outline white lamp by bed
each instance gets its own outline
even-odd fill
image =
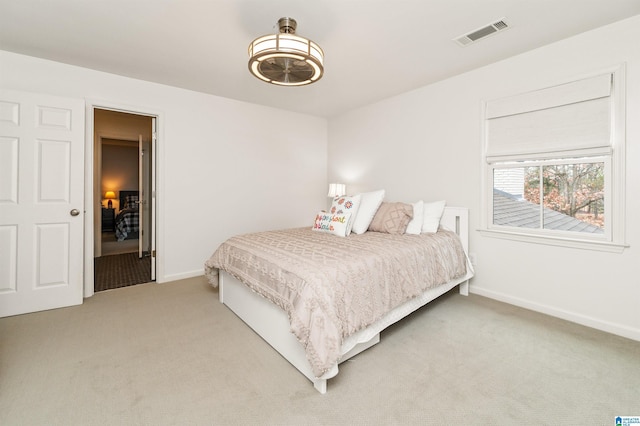
[[[337,183],[331,183],[329,186],[328,197],[332,197],[333,198],[339,196],[345,195],[346,193],[346,186],[345,184]]]

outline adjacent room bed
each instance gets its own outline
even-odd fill
[[[314,227],[300,228],[240,235],[229,239],[219,247],[205,264],[205,272],[212,285],[219,287],[219,299],[308,378],[319,392],[326,393],[328,379],[338,374],[338,364],[379,342],[382,330],[459,285],[461,294],[468,293],[468,280],[473,274],[467,255],[468,227],[468,211],[464,208],[444,207],[444,203],[433,232],[389,233],[385,229],[371,230],[376,218],[368,218],[371,225],[357,232],[338,230],[345,222],[356,223],[345,218],[342,210],[318,214]],[[317,232],[324,226],[326,232]]]
[[[120,209],[115,218],[115,234],[117,241],[123,241],[129,239],[135,239],[139,238],[139,191],[125,191],[123,190],[119,192]]]

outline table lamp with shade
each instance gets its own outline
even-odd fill
[[[329,186],[328,197],[337,197],[342,196],[346,194],[346,185],[341,183],[330,183]]]
[[[112,200],[116,198],[115,192],[113,191],[106,191],[105,195],[105,199],[109,200],[107,205],[109,209],[114,208],[112,207],[113,205]]]

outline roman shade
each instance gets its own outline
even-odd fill
[[[487,102],[486,107],[486,157],[488,162],[515,160],[529,158],[534,154],[537,159],[571,157],[588,155],[611,154],[611,139],[612,108],[611,104],[612,74],[606,74],[561,85]]]

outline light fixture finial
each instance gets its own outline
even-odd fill
[[[284,17],[278,20],[278,24],[280,33],[296,34],[295,33],[295,32],[297,25],[297,23],[294,18]]]

